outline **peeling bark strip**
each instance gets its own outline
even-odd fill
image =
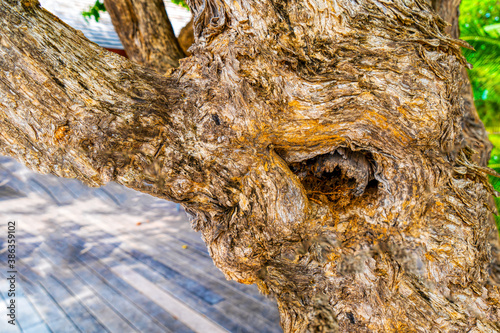
[[[37,171],[78,178],[96,187],[111,180],[160,197],[181,202],[194,217],[192,226],[201,231],[215,264],[230,278],[243,283],[255,283],[278,300],[284,332],[500,332],[500,290],[489,268],[491,261],[489,238],[499,241],[487,219],[491,214],[486,203],[492,192],[486,176],[489,170],[472,162],[474,153],[464,141],[464,104],[461,95],[464,60],[459,48],[466,45],[445,35],[445,23],[424,0],[359,0],[301,1],[267,0],[251,1],[193,0],[195,42],[192,56],[182,61],[179,68],[166,77],[104,51],[31,1],[0,0],[0,153],[15,157]]]
[[[104,3],[106,8],[110,15],[119,37],[129,57],[136,62],[157,70],[163,73],[171,68],[175,68],[179,66],[179,60],[185,56],[175,36],[164,5],[163,0],[105,0]]]

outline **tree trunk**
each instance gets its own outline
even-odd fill
[[[490,238],[493,234],[487,201],[493,191],[486,176],[492,171],[476,163],[464,137],[463,68],[465,61],[459,49],[463,43],[445,34],[446,24],[424,0],[362,0],[298,1],[270,0],[250,1],[192,0],[189,4],[193,12],[195,43],[191,49],[193,55],[182,61],[179,68],[164,76],[104,51],[42,9],[33,1],[0,0],[0,152],[14,157],[38,171],[78,178],[96,187],[110,180],[184,205],[193,216],[192,227],[201,231],[215,264],[231,279],[244,283],[256,283],[261,291],[277,298],[284,332],[494,332],[500,330],[500,292],[491,269]]]
[[[489,161],[492,148],[492,145],[488,138],[486,130],[480,119],[474,104],[474,100],[472,88],[466,68],[462,68],[462,86],[460,92],[464,105],[463,125],[465,142],[467,146],[473,149],[474,153],[471,158],[476,163],[482,166],[487,166]],[[459,7],[462,0],[432,0],[432,6],[441,17],[449,24],[444,31],[454,38],[459,38],[460,34],[459,27]],[[498,237],[498,232],[495,220],[492,213],[489,219],[491,226],[490,246],[491,245],[492,258],[491,269],[496,283],[500,283],[500,241]],[[492,207],[496,206],[492,195],[488,202]]]
[[[139,63],[164,73],[169,69],[179,67],[179,60],[185,56],[175,36],[164,5],[163,0],[104,0],[105,6],[110,15],[113,24],[129,58]]]
[[[190,56],[191,54],[188,50],[190,46],[194,43],[193,19],[194,18],[191,18],[191,19],[181,30],[179,34],[178,39],[180,45],[184,52],[187,56]]]

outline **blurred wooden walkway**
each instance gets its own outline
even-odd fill
[[[226,280],[214,265],[199,234],[192,231],[184,211],[175,204],[133,191],[113,183],[98,189],[91,189],[74,180],[62,179],[53,176],[36,174],[8,158],[0,157],[0,310],[0,332],[114,332],[118,333],[143,332],[281,332],[276,304],[259,294],[255,286],[247,286]],[[10,219],[16,221],[17,258],[16,305],[16,326],[7,324],[8,283],[7,278],[7,223]]]

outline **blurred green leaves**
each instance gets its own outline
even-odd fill
[[[98,22],[100,17],[100,12],[106,12],[106,9],[103,2],[100,0],[96,0],[96,1],[93,6],[89,7],[89,11],[83,11],[82,14],[87,23],[89,19],[93,17],[94,18],[96,22]]]
[[[188,11],[189,9],[189,8],[185,1],[186,0],[171,0],[172,3],[179,5],[187,9]]]

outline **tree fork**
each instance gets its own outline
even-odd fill
[[[96,186],[112,180],[145,192],[182,203],[193,216],[193,227],[201,232],[215,264],[230,278],[243,283],[254,283],[277,299],[285,332],[412,332],[455,331],[492,332],[500,330],[500,291],[490,267],[491,208],[486,203],[492,192],[486,175],[493,172],[474,162],[474,153],[466,143],[463,132],[462,69],[465,63],[459,48],[467,45],[446,35],[446,24],[424,0],[239,1],[193,0],[189,4],[193,12],[195,41],[191,57],[181,61],[179,68],[164,76],[104,51],[36,5],[35,1],[0,0],[0,150],[39,171],[77,178]]]

